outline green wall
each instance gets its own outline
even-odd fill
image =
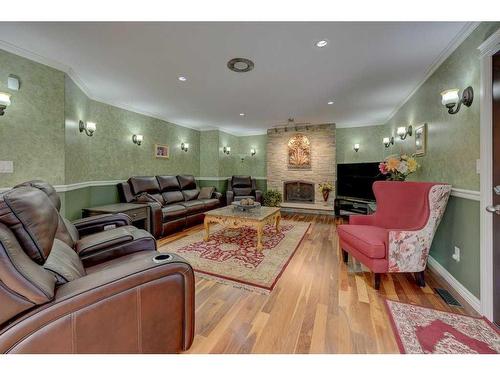
[[[381,126],[364,126],[366,127],[340,128],[336,128],[336,156],[338,164],[347,163],[370,162],[382,161],[390,152],[385,147],[382,142],[383,138],[390,136],[390,132],[387,127]],[[357,143],[361,145],[358,152],[354,152],[353,145]]]
[[[4,116],[0,116],[0,160],[13,161],[14,167],[14,173],[8,174],[0,174],[0,187],[8,187],[29,179],[40,178],[57,185],[65,183],[65,161],[64,154],[65,150],[64,129],[64,73],[10,53],[0,50],[0,91],[12,94],[11,104],[6,110]],[[19,91],[12,91],[7,88],[7,78],[10,73],[20,77],[21,87]]]
[[[99,181],[125,179],[133,175],[176,174],[186,174],[199,175],[200,165],[200,132],[146,116],[88,99],[76,86],[69,77],[66,77],[66,105],[65,110],[66,122],[66,183],[70,183],[86,181]],[[78,131],[78,123],[79,119],[97,123],[97,129],[93,137],[88,137]],[[170,146],[170,159],[159,159],[154,157],[154,144],[165,144]],[[141,134],[145,137],[140,147],[131,142],[133,134]],[[181,142],[189,143],[189,152],[182,151],[180,147]]]
[[[479,117],[480,107],[480,73],[479,52],[477,48],[484,40],[500,27],[500,22],[492,23],[481,23],[476,30],[454,51],[392,118],[387,125],[394,134],[397,127],[427,123],[428,138],[426,155],[418,160],[421,165],[420,171],[414,175],[414,179],[426,181],[442,181],[451,183],[454,187],[473,190],[479,190],[479,176],[476,171],[476,161],[480,156],[480,121]],[[464,105],[456,115],[450,115],[441,103],[440,93],[446,89],[453,88],[463,89],[468,86],[472,86],[475,94],[473,105],[467,109]],[[403,151],[411,153],[415,151],[415,137],[410,137],[403,141],[397,141],[395,149],[401,147]]]

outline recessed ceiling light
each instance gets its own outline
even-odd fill
[[[227,67],[231,70],[235,72],[242,73],[251,71],[254,67],[254,62],[248,59],[244,58],[234,58],[230,60],[229,60],[227,64]]]
[[[239,115],[243,117],[244,115],[245,117],[245,113],[240,113]]]
[[[321,48],[325,47],[326,45],[327,47],[328,42],[325,38],[324,40],[320,40],[315,42],[316,47]]]
[[[334,103],[334,101],[330,101],[326,104],[331,105],[335,104]]]
[[[178,80],[183,82],[187,81],[187,78],[184,76],[180,76],[179,75]]]

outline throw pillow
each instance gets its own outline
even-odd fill
[[[198,199],[209,199],[211,198],[214,191],[215,191],[215,187],[202,187],[200,193],[198,197]]]
[[[134,197],[134,201],[135,201],[139,203],[144,203],[155,202],[161,205],[162,205],[161,202],[148,193],[146,192],[144,192],[139,194]]]

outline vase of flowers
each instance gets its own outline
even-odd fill
[[[328,200],[330,192],[333,191],[333,186],[330,182],[319,183],[319,189],[321,192],[323,196],[323,197],[325,204]]]
[[[391,155],[384,159],[384,161],[379,164],[379,169],[382,175],[387,176],[387,180],[396,181],[405,181],[408,176],[413,173],[419,168],[419,164],[418,164],[413,156],[403,154],[401,155]]]

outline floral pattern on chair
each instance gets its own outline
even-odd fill
[[[393,230],[389,231],[388,260],[388,272],[419,272],[425,270],[431,244],[437,228],[444,213],[449,197],[451,190],[451,185],[434,185],[429,192],[429,205],[430,211],[428,220],[426,224],[422,229],[414,231],[403,231]]]

